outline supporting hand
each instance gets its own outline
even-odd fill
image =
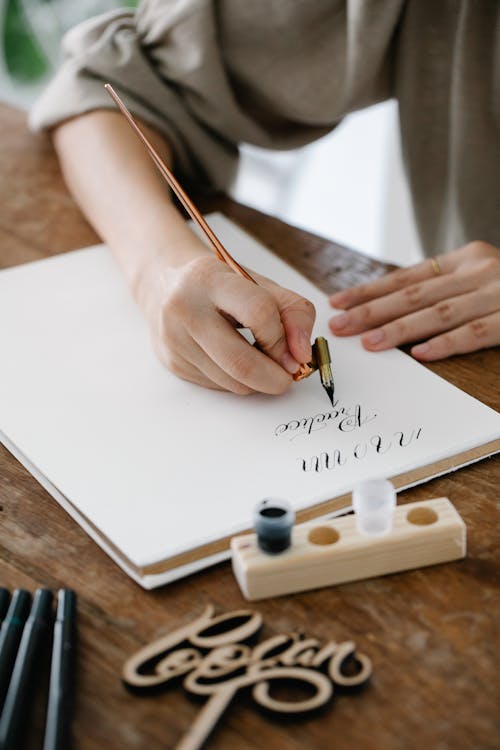
[[[399,269],[377,280],[334,294],[330,300],[332,307],[346,311],[330,319],[330,328],[337,337],[363,333],[361,340],[364,347],[372,351],[384,350],[406,343],[418,341],[423,342],[411,348],[411,354],[421,361],[431,361],[500,344],[500,250],[484,242],[476,241],[448,254],[438,256],[408,268]]]

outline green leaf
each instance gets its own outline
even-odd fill
[[[19,0],[7,0],[5,14],[3,47],[7,71],[11,77],[23,82],[33,81],[42,77],[49,69],[50,65],[33,32],[20,4]]]

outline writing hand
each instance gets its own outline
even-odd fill
[[[147,152],[120,113],[97,110],[61,123],[54,132],[54,140],[68,185],[89,219],[115,255],[136,300],[148,319],[155,349],[161,361],[178,376],[204,386],[244,394],[256,391],[272,394],[283,393],[293,383],[291,375],[303,363],[311,360],[310,337],[315,313],[312,304],[303,298],[260,277],[258,286],[240,277],[215,257],[193,233],[173,203],[166,199],[164,186]],[[140,126],[170,168],[173,162],[170,146],[163,136],[144,123]],[[260,348],[250,346],[236,329],[237,322],[251,328]]]
[[[309,301],[252,272],[258,286],[237,275],[222,262],[205,253],[181,266],[155,269],[141,293],[151,330],[155,351],[167,368],[179,377],[209,388],[231,391],[242,395],[257,392],[280,394],[287,390],[300,363],[311,360],[310,338],[315,315],[314,307]],[[236,329],[238,324],[251,330],[260,348],[250,346]]]
[[[411,348],[411,354],[421,361],[431,361],[500,344],[500,250],[487,243],[475,241],[455,251],[436,257],[437,265],[428,259],[411,267],[397,270],[377,280],[334,294],[330,300],[332,307],[346,311],[330,319],[331,330],[337,337],[363,333],[361,340],[364,348],[374,351],[384,350],[406,343],[418,341],[423,342]]]

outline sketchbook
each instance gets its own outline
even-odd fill
[[[332,313],[324,293],[221,214],[213,214],[208,221],[239,262],[306,296],[314,303],[318,314],[314,334],[328,337],[335,375],[335,400],[332,408],[316,373],[279,397],[256,395],[247,397],[207,390],[176,378],[163,368],[153,353],[146,324],[132,300],[108,248],[97,246],[0,271],[0,440],[125,572],[146,589],[156,587],[228,557],[230,536],[250,530],[253,508],[265,496],[285,498],[291,502],[300,521],[325,516],[349,505],[353,483],[364,478],[387,477],[401,490],[500,451],[500,415],[435,375],[399,350],[368,354],[355,336],[341,340],[329,335],[327,322]]]

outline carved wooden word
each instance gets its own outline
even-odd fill
[[[123,679],[126,685],[135,690],[150,690],[166,686],[177,678],[183,677],[183,687],[192,694],[209,698],[188,732],[177,746],[177,750],[193,750],[200,748],[238,691],[250,687],[253,700],[264,709],[280,714],[298,714],[313,711],[327,704],[333,694],[335,685],[345,688],[359,687],[368,681],[372,670],[370,658],[357,652],[353,641],[320,643],[316,638],[305,638],[297,634],[278,634],[252,646],[245,643],[255,637],[262,625],[262,615],[250,610],[239,610],[215,616],[213,606],[208,606],[199,618],[142,648],[124,664]],[[271,684],[278,681],[290,683],[292,687],[305,689],[313,695],[300,700],[277,699],[271,695]]]

